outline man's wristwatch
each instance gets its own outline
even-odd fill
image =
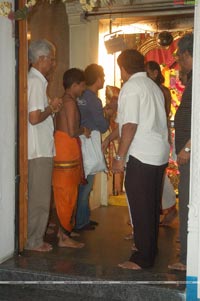
[[[185,152],[190,153],[191,149],[187,147],[185,147],[184,150]]]
[[[124,160],[125,158],[121,156],[117,155],[115,156],[115,160],[120,161]]]

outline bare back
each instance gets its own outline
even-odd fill
[[[160,87],[164,95],[165,103],[165,109],[167,117],[167,119],[170,115],[171,107],[171,94],[169,89],[163,85],[160,86]]]
[[[63,99],[63,105],[62,109],[56,114],[55,127],[55,129],[61,131],[66,132],[69,136],[74,137],[78,136],[80,131],[80,115],[76,100],[71,96],[68,94],[64,94]]]

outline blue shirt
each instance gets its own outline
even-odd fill
[[[77,100],[81,116],[81,125],[88,128],[92,130],[96,130],[102,133],[106,132],[109,127],[109,123],[107,119],[104,116],[102,104],[101,100],[99,99],[93,91],[89,90],[85,90],[82,96]]]

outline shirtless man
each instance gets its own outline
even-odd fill
[[[74,226],[75,220],[76,207],[78,188],[81,181],[82,170],[81,157],[81,152],[79,140],[79,135],[83,134],[88,138],[90,135],[90,130],[80,126],[80,115],[76,100],[83,92],[85,88],[85,83],[84,72],[75,68],[65,71],[63,78],[63,84],[65,89],[65,93],[63,97],[63,108],[56,114],[55,121],[56,128],[55,137],[56,156],[54,158],[53,185],[55,203],[60,226],[58,233],[59,241],[57,246],[62,247],[82,248],[85,245],[76,241],[71,238],[71,233]]]

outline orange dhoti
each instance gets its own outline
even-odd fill
[[[78,188],[81,178],[81,166],[80,147],[77,138],[70,137],[67,133],[60,131],[56,131],[55,136],[54,135],[55,141],[56,155],[54,158],[53,181],[54,201],[55,201],[56,209],[61,228],[68,234],[72,231],[75,221],[75,216]]]

